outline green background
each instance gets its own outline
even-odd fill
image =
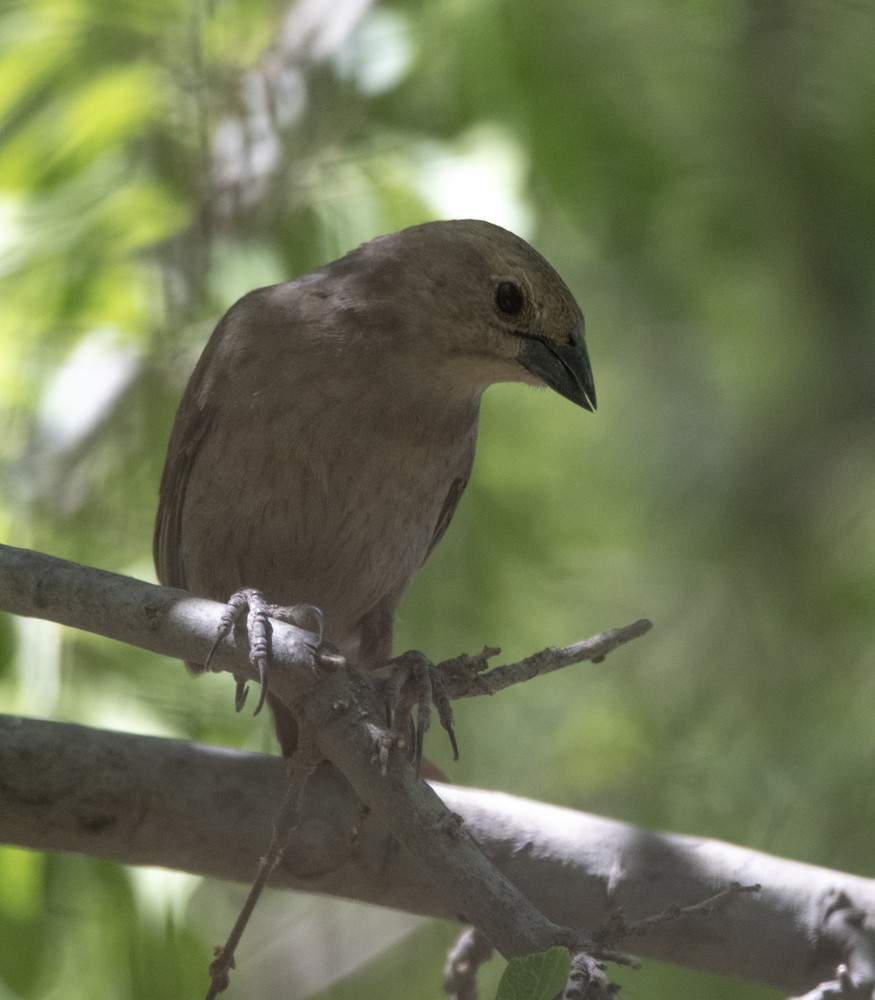
[[[438,734],[427,749],[456,780],[868,875],[875,873],[873,596],[875,592],[875,13],[870,5],[809,0],[599,0],[443,0],[178,3],[164,0],[6,0],[0,11],[0,538],[151,580],[151,527],[166,438],[186,378],[217,317],[245,290],[297,275],[378,234],[432,218],[479,215],[521,232],[557,267],[584,306],[600,404],[594,417],[547,392],[502,385],[486,394],[475,474],[449,533],[408,594],[397,640],[437,658],[495,643],[511,658],[647,615],[654,632],[599,665],[584,665],[456,709],[463,760],[453,765]],[[241,889],[157,871],[131,871],[85,859],[0,850],[0,999],[193,997],[202,994],[210,948],[227,933]],[[0,617],[0,702],[4,711],[271,750],[269,722],[234,715],[228,680],[188,677],[179,664],[55,626]],[[438,997],[441,959],[455,929],[284,893],[269,898],[243,944],[230,997]],[[754,999],[777,993],[652,964],[617,976],[629,996]]]

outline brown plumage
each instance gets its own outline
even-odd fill
[[[222,601],[240,588],[255,587],[275,604],[312,604],[323,611],[327,637],[354,663],[371,670],[390,658],[394,618],[401,596],[446,529],[470,475],[481,394],[490,384],[506,380],[549,386],[589,410],[596,406],[593,382],[583,338],[583,317],[570,291],[548,263],[523,240],[492,224],[468,220],[429,223],[374,240],[299,280],[252,291],[229,309],[207,344],[179,406],[168,449],[154,539],[155,562],[161,582]],[[294,727],[274,703],[284,753],[294,750]]]

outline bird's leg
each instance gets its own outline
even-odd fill
[[[384,695],[387,723],[391,729],[396,719],[409,719],[414,703],[417,709],[415,722],[413,726],[413,745],[412,758],[418,770],[421,766],[425,733],[430,729],[432,703],[437,709],[440,722],[448,734],[454,754],[454,760],[458,759],[458,747],[455,736],[453,715],[449,695],[438,668],[419,651],[409,650],[389,662],[391,672],[384,690]]]
[[[318,644],[322,643],[324,635],[324,620],[321,610],[311,605],[283,606],[268,604],[262,592],[252,588],[245,588],[232,594],[221,617],[215,641],[206,659],[206,668],[218,646],[246,614],[246,628],[249,644],[249,660],[259,673],[260,695],[254,714],[258,715],[264,704],[268,693],[267,680],[271,657],[271,641],[272,630],[270,618],[313,631],[318,637]],[[238,712],[243,709],[248,693],[248,683],[238,679],[235,696],[235,707]]]

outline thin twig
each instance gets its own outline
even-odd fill
[[[723,907],[733,897],[743,894],[754,894],[762,891],[759,884],[742,885],[733,881],[725,889],[702,901],[684,906],[671,906],[660,912],[625,926],[624,936],[642,936],[662,924],[687,916],[697,916],[708,915]]]
[[[316,755],[299,753],[289,761],[289,778],[286,792],[274,825],[272,837],[266,853],[260,860],[256,876],[241,910],[224,946],[218,949],[216,956],[209,968],[211,984],[204,1000],[214,1000],[218,995],[226,990],[230,982],[230,970],[235,967],[235,952],[250,918],[270,877],[281,860],[289,841],[290,835],[298,824],[298,806],[306,783],[319,761]]]
[[[627,923],[623,909],[614,909],[605,925],[596,931],[592,937],[596,940],[599,955],[607,960],[634,968],[640,967],[640,963],[633,957],[614,950],[617,943],[631,937],[642,937],[657,927],[684,917],[708,915],[725,906],[731,898],[741,894],[754,894],[760,892],[761,888],[759,884],[742,885],[737,882],[731,882],[725,889],[699,902],[687,905],[671,904],[659,912],[632,923]]]
[[[473,656],[463,655],[443,662],[437,665],[451,698],[471,697],[497,693],[513,685],[583,661],[599,662],[615,649],[647,633],[653,627],[649,619],[642,619],[626,626],[608,630],[565,647],[548,647],[515,663],[498,667],[484,673],[486,658],[483,653]],[[487,650],[490,656],[497,650]]]

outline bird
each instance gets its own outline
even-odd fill
[[[317,610],[327,641],[351,663],[366,671],[379,671],[392,657],[394,619],[402,596],[446,531],[472,472],[482,394],[492,383],[519,382],[551,389],[586,410],[595,411],[596,395],[581,311],[571,291],[547,260],[516,234],[484,220],[431,221],[374,239],[299,279],[253,290],[233,304],[218,324],[193,371],[175,416],[160,486],[153,549],[159,582],[223,602],[238,592],[244,605],[254,593],[277,605]],[[290,709],[268,693],[280,747],[286,757],[294,754],[298,730]]]

